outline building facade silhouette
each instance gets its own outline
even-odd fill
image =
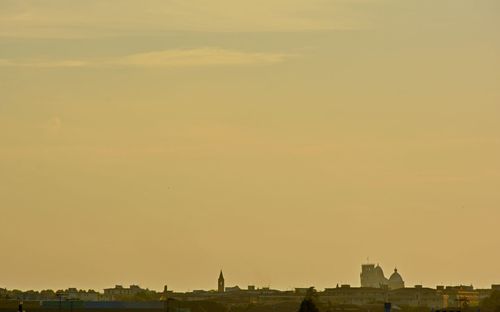
[[[225,288],[225,283],[223,273],[221,269],[220,274],[218,280],[218,292],[224,292]]]
[[[380,288],[384,288],[395,289],[404,288],[404,280],[398,272],[396,268],[388,280],[384,275],[383,269],[377,264],[376,266],[373,264],[362,264],[362,270],[360,276],[361,283],[361,287]]]

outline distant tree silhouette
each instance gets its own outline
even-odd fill
[[[308,289],[308,290],[305,297],[301,303],[300,307],[298,312],[319,312],[319,308],[317,306],[315,302],[316,293],[315,289],[312,287]]]

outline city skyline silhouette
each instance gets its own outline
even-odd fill
[[[455,297],[479,302],[491,294],[474,290],[489,289],[500,282],[499,222],[500,218],[500,1],[496,0],[147,0],[1,0],[0,5],[0,289],[104,289],[120,285],[137,285],[157,291],[138,295],[158,299],[165,284],[177,291],[218,289],[217,274],[223,269],[226,286],[253,286],[284,290],[302,289],[289,300],[300,298],[307,287],[316,286],[320,312],[337,312],[325,302],[324,289],[330,288],[334,298],[355,290],[335,290],[337,284],[360,287],[360,266],[368,262],[382,266],[384,274],[369,278],[371,285],[403,286],[389,291],[398,300],[424,291],[414,285],[430,287],[429,307],[438,308],[433,300]],[[435,286],[465,286],[449,292],[465,292],[472,283],[471,295],[451,295]],[[377,288],[372,301],[381,301],[384,293]],[[202,305],[189,308],[196,312],[211,308]]]

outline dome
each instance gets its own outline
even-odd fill
[[[396,267],[394,270],[394,273],[390,276],[389,281],[392,282],[403,282],[403,280],[400,274],[398,273]]]
[[[397,271],[397,269],[394,269],[394,272],[390,277],[388,281],[388,285],[390,290],[404,288],[404,282],[401,276]]]

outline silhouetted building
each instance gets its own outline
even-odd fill
[[[221,269],[220,274],[218,280],[218,292],[224,292],[225,288],[224,286],[225,284],[224,277]]]
[[[240,287],[236,285],[237,286],[225,287],[225,292],[236,292],[241,291],[241,288]]]
[[[385,277],[382,269],[377,263],[377,267],[373,264],[363,264],[362,267],[362,271],[360,275],[361,287],[381,288],[385,285],[387,285],[388,281]]]
[[[439,293],[436,289],[426,288],[421,285],[415,285],[414,287],[406,288],[401,288],[393,290],[388,293],[388,300],[397,306],[427,307],[429,308],[438,309],[445,307],[445,302],[442,294]]]
[[[445,308],[462,308],[466,305],[470,305],[475,306],[479,303],[479,291],[474,290],[473,286],[460,285],[458,286],[448,286],[443,290],[440,291],[445,299]]]
[[[104,293],[105,297],[109,300],[114,300],[118,298],[125,297],[132,297],[138,294],[143,291],[144,291],[142,288],[137,285],[132,285],[131,284],[129,288],[126,288],[121,285],[117,285],[113,288],[104,289]]]
[[[361,287],[381,288],[385,288],[394,289],[404,288],[404,282],[401,276],[397,271],[397,269],[395,269],[393,274],[391,275],[389,279],[386,278],[382,269],[377,263],[376,267],[374,264],[363,264],[362,267],[362,271],[360,275]]]
[[[390,277],[387,283],[389,288],[389,289],[393,290],[403,288],[405,287],[404,282],[401,276],[397,271],[397,267],[396,269],[395,267],[394,272]]]
[[[97,301],[101,299],[101,295],[97,292],[92,290],[86,291],[78,290],[75,288],[68,288],[68,289],[61,292],[59,293],[63,294],[64,298],[68,300],[72,300],[91,301]]]

